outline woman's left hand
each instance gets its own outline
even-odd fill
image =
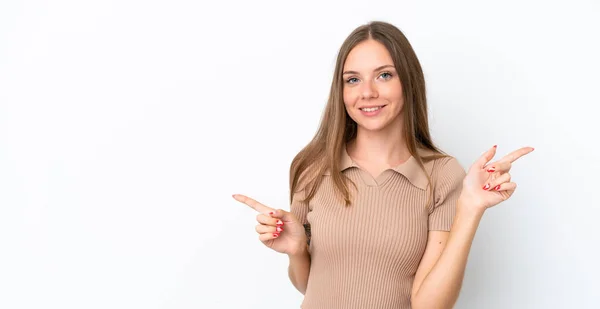
[[[470,168],[463,182],[463,186],[460,198],[462,199],[461,207],[470,207],[470,210],[481,211],[494,206],[508,199],[514,192],[516,188],[517,184],[511,181],[510,170],[513,162],[534,150],[532,147],[523,147],[508,154],[499,160],[488,164],[496,153],[496,146],[494,146],[480,157]]]

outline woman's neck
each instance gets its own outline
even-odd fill
[[[406,144],[403,134],[403,126],[401,121],[391,124],[382,130],[376,131],[371,131],[358,127],[356,138],[349,142],[347,146],[347,151],[351,158],[356,160],[369,162],[380,165],[396,166],[407,160],[411,155]]]

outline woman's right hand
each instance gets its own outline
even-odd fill
[[[258,224],[255,230],[259,235],[259,239],[268,247],[278,252],[287,254],[293,256],[301,253],[306,250],[307,242],[307,238],[305,230],[303,226],[299,221],[292,213],[279,209],[274,209],[264,205],[249,197],[239,194],[234,194],[233,198],[240,202],[245,204],[252,208],[258,212],[257,218]]]

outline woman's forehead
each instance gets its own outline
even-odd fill
[[[367,70],[370,71],[375,69],[384,65],[393,65],[393,61],[390,54],[383,44],[373,40],[368,40],[357,45],[351,50],[344,64],[344,70],[361,71]]]

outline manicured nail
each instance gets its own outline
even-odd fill
[[[484,190],[488,190],[490,188],[490,184],[486,184],[483,188]]]
[[[279,225],[283,225],[283,222],[281,220],[277,220],[276,224]]]
[[[273,235],[276,239],[279,235],[278,233],[274,233]]]
[[[487,172],[491,172],[490,173],[495,171],[495,169],[496,168],[492,167],[488,169]]]
[[[494,187],[494,190],[498,191],[500,189],[500,185],[496,185],[498,186]]]
[[[283,227],[282,229],[279,225],[276,229],[277,232],[282,232],[283,231]]]
[[[270,215],[273,215],[275,213],[273,212],[269,212]]]
[[[492,147],[497,148],[497,145],[495,145]]]

